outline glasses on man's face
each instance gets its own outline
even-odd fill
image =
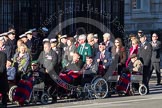
[[[116,42],[114,43],[118,43],[120,42]]]
[[[151,37],[155,37],[157,36],[153,36]]]

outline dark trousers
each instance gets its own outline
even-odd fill
[[[118,74],[121,75],[123,71],[125,68],[126,67],[122,64],[123,65],[118,65]]]
[[[157,71],[156,72],[157,78],[157,84],[160,84],[161,80],[161,76],[160,67],[160,62],[156,62],[158,63],[151,63],[151,67],[150,78],[151,78],[153,70]]]
[[[0,104],[0,106],[1,108],[8,108],[7,107],[7,98],[8,100],[7,92],[3,90],[4,91],[0,91],[2,94],[2,107],[1,106]]]
[[[7,94],[9,87],[8,86],[7,75],[2,73],[1,75],[0,73],[0,92],[2,95],[2,103],[3,107],[2,108],[4,107],[5,108],[6,105],[7,107]],[[0,105],[0,107],[1,107],[1,106]]]
[[[150,66],[143,66],[143,83],[147,88],[149,93],[149,86],[150,72]]]
[[[20,72],[20,71],[16,73],[16,83],[17,85],[22,78],[23,74],[23,72]]]
[[[83,88],[86,83],[91,83],[92,79],[94,78],[94,74],[85,74],[84,79],[83,77],[81,81],[81,85]]]
[[[45,88],[45,92],[48,88],[48,87],[52,86],[53,92],[55,88],[55,91],[57,91],[57,86],[56,82],[52,79],[48,73],[43,74],[45,75],[45,77],[44,82],[46,87]],[[53,100],[56,100],[57,98],[56,94],[52,94],[54,93],[50,94]]]

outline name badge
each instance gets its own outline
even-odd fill
[[[34,76],[39,76],[39,73],[34,73]]]
[[[88,49],[88,47],[85,47],[85,49]]]

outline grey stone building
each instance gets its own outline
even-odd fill
[[[147,34],[148,38],[153,32],[157,32],[160,36],[162,33],[162,0],[125,0],[125,32],[127,34],[132,33],[136,33],[139,29],[143,30],[145,34]]]

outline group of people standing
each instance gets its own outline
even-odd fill
[[[38,39],[35,34],[37,32],[33,29],[32,29],[26,32],[18,37],[15,36],[15,29],[13,28],[9,28],[8,32],[7,32],[0,34],[0,57],[1,55],[0,62],[1,62],[0,69],[0,79],[1,83],[0,92],[2,95],[2,107],[6,108],[5,107],[7,106],[7,99],[8,101],[7,94],[10,86],[11,85],[7,83],[10,82],[18,83],[18,82],[21,78],[22,74],[27,71],[30,67],[31,61],[33,59],[37,59],[38,53],[40,49],[38,44],[41,43],[37,41],[39,41],[39,37]]]
[[[161,43],[162,42],[158,41],[158,35],[155,33],[153,33],[151,37],[152,39],[152,41],[148,42],[147,37],[143,32],[144,31],[140,30],[138,32],[137,38],[135,35],[131,34],[130,36],[132,47],[130,49],[128,59],[126,63],[126,66],[130,66],[128,64],[129,58],[133,53],[137,55],[140,61],[142,62],[143,66],[143,82],[146,86],[148,90],[148,94],[149,92],[149,81],[152,75],[153,70],[157,71],[156,72],[157,78],[157,85],[161,85],[161,80],[160,63],[160,57]]]
[[[62,77],[64,75],[59,73],[66,70],[70,70],[77,71],[81,73],[81,80],[80,84],[82,85],[85,83],[90,81],[94,76],[94,75],[99,74],[103,76],[111,65],[112,62],[115,58],[117,54],[119,58],[117,66],[118,72],[120,75],[126,68],[131,69],[134,71],[141,71],[139,67],[140,63],[143,67],[143,82],[148,89],[149,94],[149,81],[153,71],[155,68],[157,75],[157,85],[161,85],[160,62],[160,55],[161,43],[158,39],[158,35],[155,33],[152,34],[152,41],[150,42],[147,41],[147,36],[140,30],[138,31],[138,35],[131,34],[129,38],[131,39],[130,43],[128,43],[130,46],[128,53],[124,46],[121,38],[117,38],[112,42],[110,33],[104,33],[102,37],[103,37],[103,41],[99,43],[98,40],[98,35],[93,33],[87,34],[83,34],[73,37],[65,35],[61,35],[57,38],[52,38],[50,39],[46,38],[42,40],[43,51],[37,50],[42,48],[38,47],[41,46],[39,40],[35,35],[35,30],[30,30],[19,36],[19,39],[16,46],[15,32],[14,28],[9,30],[5,35],[5,33],[1,34],[0,41],[0,56],[0,81],[6,83],[6,84],[2,83],[0,90],[3,96],[2,102],[5,107],[7,104],[7,95],[5,91],[9,89],[5,86],[7,86],[7,81],[6,79],[10,80],[11,76],[15,76],[16,81],[20,80],[22,74],[28,71],[30,64],[32,60],[37,60],[40,66],[40,67],[44,68],[45,78],[45,85],[51,84],[50,85],[56,86],[54,81],[49,74],[55,72]],[[56,96],[52,96],[54,103],[57,98]],[[134,64],[137,64],[136,60],[141,61],[138,66]],[[11,66],[13,71],[14,70],[17,72],[11,72]],[[138,59],[131,59],[137,57]],[[9,62],[7,66],[6,65],[7,62]]]

